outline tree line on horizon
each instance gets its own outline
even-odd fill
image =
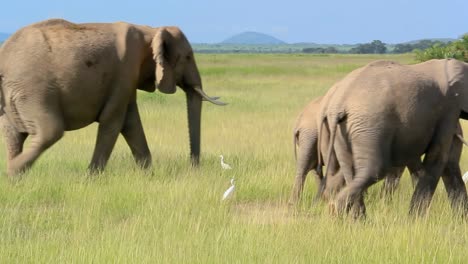
[[[438,40],[431,40],[427,39],[411,43],[404,43],[393,45],[392,49],[389,49],[386,44],[379,40],[375,40],[369,43],[359,44],[351,48],[347,48],[342,45],[314,47],[307,47],[301,48],[295,44],[287,45],[220,45],[193,44],[195,52],[204,53],[294,53],[330,54],[391,54],[415,53],[417,61],[425,61],[430,59],[453,58],[468,62],[468,33],[457,40],[446,42]],[[1,41],[0,46],[4,43]]]
[[[468,56],[468,34],[466,34],[459,39],[454,41],[445,41],[434,39],[428,39],[406,43],[394,44],[387,44],[379,40],[375,40],[371,42],[353,45],[323,45],[310,43],[282,44],[277,45],[269,44],[258,45],[252,44],[192,44],[193,48],[196,53],[299,53],[322,54],[390,54],[415,53],[418,60],[424,60],[427,58],[456,58],[461,59]]]
[[[468,63],[468,34],[466,34],[456,41],[445,42],[437,40],[423,40],[413,43],[396,44],[391,51],[388,51],[386,44],[379,40],[375,40],[369,43],[361,44],[352,48],[346,53],[355,54],[380,54],[391,53],[395,54],[410,53],[415,53],[416,60],[421,61],[419,62],[435,59],[454,58]],[[324,48],[304,48],[303,53],[340,53],[336,48],[330,47]]]

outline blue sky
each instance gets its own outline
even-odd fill
[[[11,33],[28,24],[49,18],[62,18],[76,22],[105,22],[122,21],[153,26],[176,25],[181,27],[191,42],[217,43],[237,33],[248,31],[255,31],[269,34],[289,43],[304,42],[329,43],[362,43],[378,39],[388,43],[396,43],[425,38],[457,38],[468,31],[468,0],[393,0],[389,1],[377,0],[291,0],[287,1],[263,0],[135,0],[131,1],[111,0],[6,0],[1,4],[0,23],[0,32]]]

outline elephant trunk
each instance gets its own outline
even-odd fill
[[[201,119],[202,99],[200,95],[193,90],[186,91],[187,104],[188,124],[189,130],[190,150],[190,154],[192,166],[198,166],[199,162],[200,152],[200,141]]]

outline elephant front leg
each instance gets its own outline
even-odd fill
[[[450,201],[452,209],[456,215],[464,217],[468,216],[468,197],[465,185],[463,181],[459,165],[454,163],[449,163],[444,170],[442,177],[448,197]]]
[[[437,186],[438,182],[447,162],[447,154],[449,150],[447,146],[451,146],[451,140],[445,141],[443,136],[440,136],[433,141],[432,145],[427,152],[424,158],[423,164],[424,168],[421,174],[413,194],[410,205],[410,214],[421,216],[425,215],[429,207]]]
[[[136,102],[134,102],[129,105],[123,127],[121,132],[130,148],[133,155],[138,165],[139,165],[143,168],[147,168],[151,167],[152,160],[151,155],[147,142],[141,121]]]
[[[127,107],[121,107],[123,105],[114,103],[112,104],[108,104],[104,109],[99,118],[98,132],[94,151],[92,159],[90,164],[88,168],[90,173],[101,172],[105,167],[118,137],[118,136],[122,130],[124,121],[126,115]]]

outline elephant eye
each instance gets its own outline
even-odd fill
[[[191,60],[191,56],[189,55],[187,55],[186,58],[186,60]]]

